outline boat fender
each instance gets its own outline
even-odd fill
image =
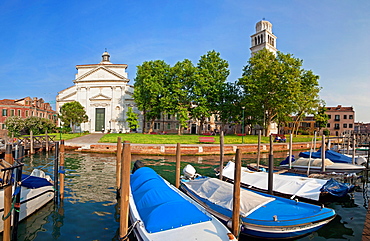
[[[274,215],[273,217],[273,221],[278,221],[277,215]]]

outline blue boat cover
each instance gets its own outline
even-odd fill
[[[195,206],[169,187],[159,175],[155,171],[148,167],[141,167],[132,174],[130,180],[131,191],[138,211],[147,231],[153,233],[180,227],[183,226],[208,221],[212,219],[206,215]]]
[[[352,192],[355,186],[348,183],[343,183],[339,182],[332,178],[329,180],[328,180],[320,190],[322,192],[327,192],[334,196],[343,197],[349,192]]]
[[[51,186],[52,184],[44,178],[42,178],[34,176],[30,176],[25,174],[22,174],[21,185],[22,186],[33,189],[38,188],[45,186]]]
[[[336,152],[331,150],[326,150],[325,153],[325,157],[335,163],[352,163],[352,158]],[[311,154],[311,158],[321,158],[321,148],[316,152],[312,152]],[[299,155],[300,157],[309,158],[310,156],[310,152],[301,152]]]

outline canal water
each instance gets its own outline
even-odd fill
[[[115,170],[116,156],[111,154],[103,154],[67,152],[65,156],[65,167],[66,171],[65,182],[65,199],[57,204],[52,202],[30,217],[20,223],[18,233],[18,240],[27,240],[43,241],[58,240],[62,241],[73,240],[118,240],[119,218],[119,211],[116,198],[115,177]],[[334,208],[338,215],[334,220],[320,230],[298,240],[361,240],[368,204],[368,188],[364,187],[363,192],[355,192],[353,198],[347,202],[330,204],[329,207]],[[140,156],[132,155],[132,161],[141,160],[145,165],[150,166],[171,183],[175,182],[175,156]],[[198,173],[214,177],[214,170],[219,164],[219,156],[183,156],[181,168],[190,163],[196,168]],[[53,177],[53,154],[38,153],[31,158],[25,158],[24,174],[28,174],[35,168],[41,169]],[[243,155],[242,160],[243,164],[255,162],[256,155]],[[275,164],[280,162],[288,153],[274,153]],[[267,163],[267,155],[262,155],[262,163]],[[242,236],[239,240],[253,240]],[[225,156],[226,162],[234,156]]]

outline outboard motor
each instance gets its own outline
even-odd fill
[[[192,165],[188,164],[184,167],[183,172],[185,180],[186,179],[193,179],[195,177],[196,171],[196,170]]]
[[[136,160],[138,161],[135,161],[132,171],[132,174],[138,169],[145,166],[144,165],[140,160]]]

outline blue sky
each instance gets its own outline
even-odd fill
[[[102,53],[107,49],[111,56],[111,63],[128,64],[130,84],[134,83],[136,67],[145,61],[160,59],[172,65],[187,58],[196,64],[201,56],[212,50],[220,52],[222,58],[228,61],[231,73],[228,80],[233,82],[241,76],[242,70],[250,56],[250,36],[255,33],[255,24],[264,18],[273,24],[273,32],[277,37],[277,49],[285,53],[290,53],[304,61],[303,68],[310,69],[320,77],[321,95],[327,106],[353,106],[356,112],[355,121],[370,122],[370,54],[368,45],[370,41],[370,0],[324,0],[299,1],[289,0],[223,0],[156,0],[111,0],[107,1],[95,0],[1,0],[0,5],[0,43],[2,55],[0,59],[0,99],[8,98],[13,99],[25,97],[42,97],[48,102],[53,102],[58,92],[73,85],[73,80],[76,73],[75,65],[84,64],[95,64],[100,62]]]

